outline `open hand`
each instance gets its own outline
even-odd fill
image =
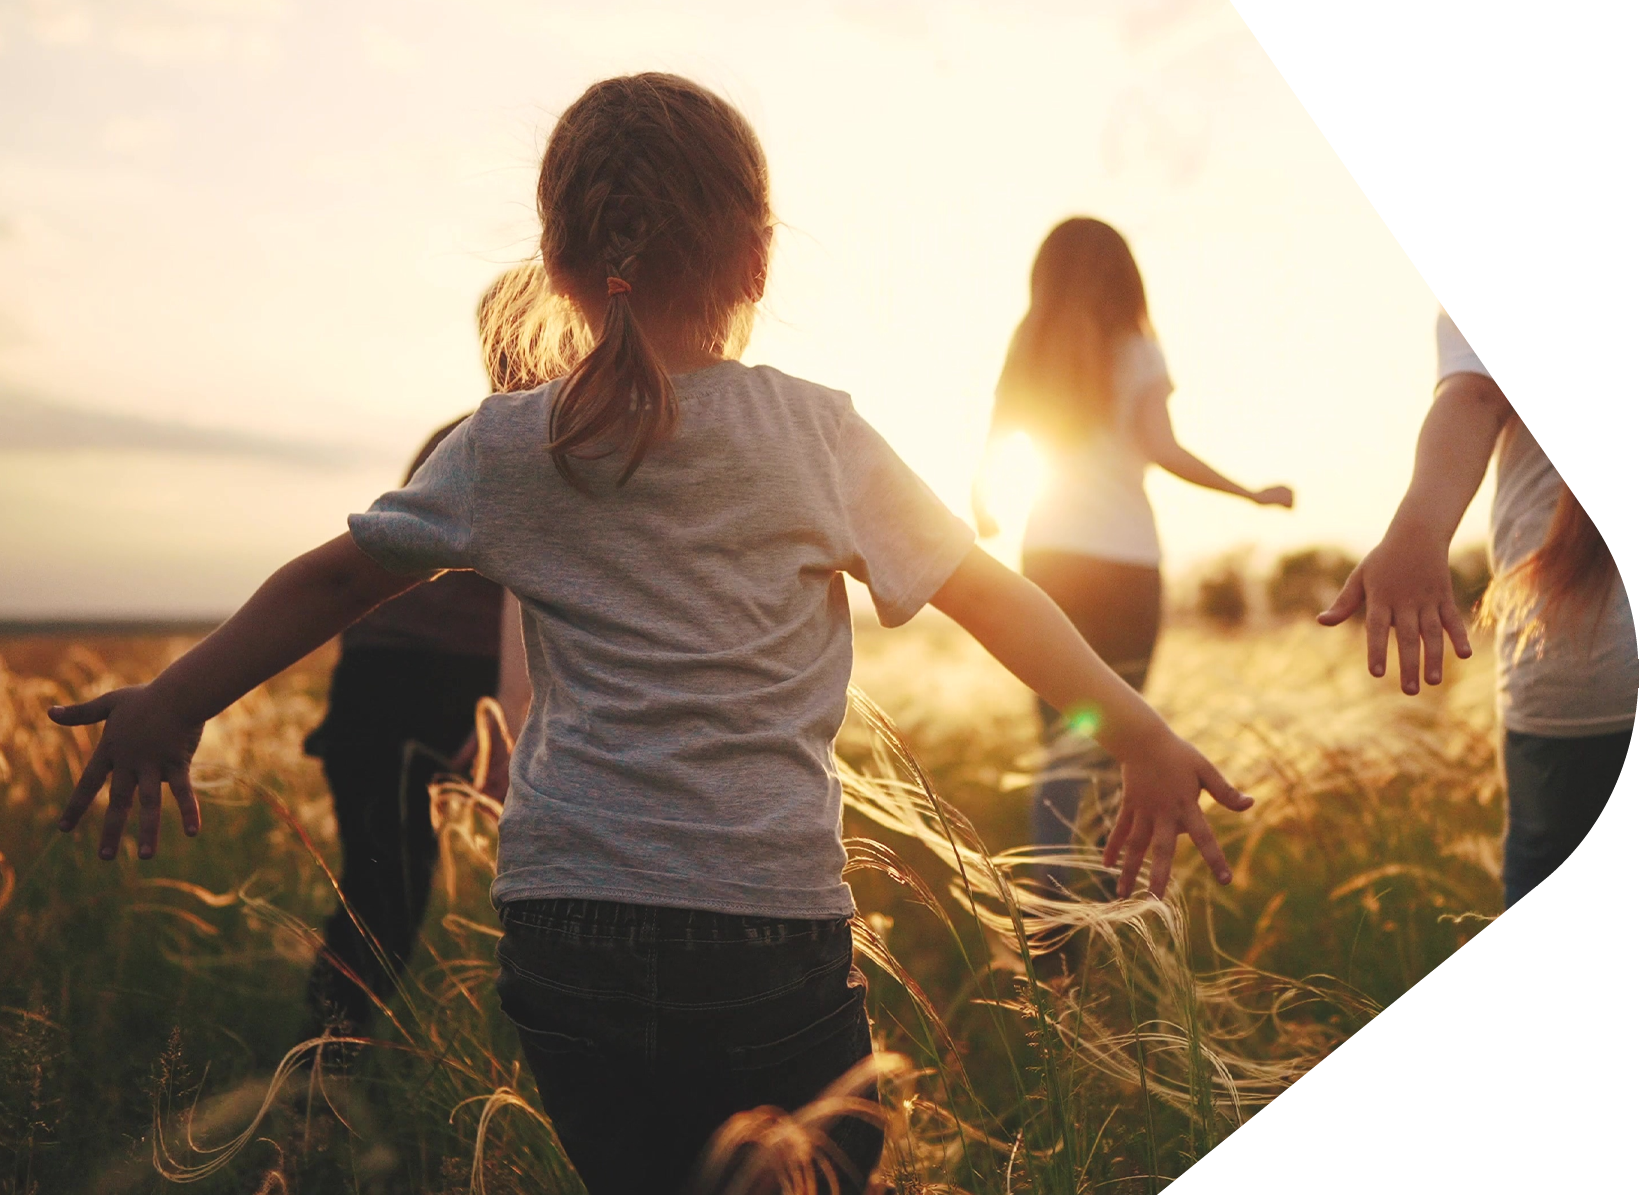
[[[1236,790],[1199,751],[1172,733],[1157,748],[1142,753],[1123,765],[1123,804],[1104,849],[1103,863],[1110,868],[1126,850],[1116,890],[1119,897],[1130,896],[1146,853],[1152,853],[1149,892],[1158,897],[1163,895],[1169,882],[1178,836],[1188,833],[1220,884],[1229,884],[1232,872],[1199,806],[1199,794],[1203,789],[1224,807],[1241,813],[1251,807],[1254,799]]]
[[[1289,509],[1293,507],[1295,498],[1294,492],[1290,487],[1282,485],[1266,488],[1251,495],[1253,501],[1259,505],[1276,505]]]
[[[163,785],[169,786],[180,811],[185,834],[196,835],[201,826],[200,809],[190,784],[189,769],[203,726],[185,724],[146,684],[117,690],[78,705],[51,707],[49,717],[60,726],[81,726],[104,723],[103,733],[72,793],[58,825],[63,832],[73,831],[105,783],[109,783],[109,801],[99,848],[101,859],[113,860],[135,797],[138,803],[138,857],[150,859],[158,849]]]
[[[1448,634],[1457,657],[1467,659],[1473,652],[1452,589],[1447,545],[1439,536],[1418,530],[1391,527],[1385,539],[1357,565],[1331,607],[1317,617],[1322,626],[1338,626],[1364,607],[1366,619],[1368,669],[1375,678],[1385,676],[1389,633],[1393,629],[1398,647],[1400,683],[1404,694],[1418,694],[1420,648],[1423,677],[1430,686],[1442,683],[1444,638]]]

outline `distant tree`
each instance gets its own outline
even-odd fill
[[[1277,616],[1315,615],[1330,605],[1358,562],[1353,556],[1336,548],[1316,547],[1280,556],[1267,582],[1267,595],[1270,611]]]
[[[1200,615],[1226,628],[1237,628],[1245,623],[1248,612],[1247,588],[1244,577],[1244,561],[1239,555],[1226,558],[1215,565],[1200,582],[1197,600],[1197,610]]]

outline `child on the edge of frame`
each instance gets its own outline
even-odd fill
[[[100,853],[112,859],[136,796],[139,858],[157,850],[162,782],[170,785],[188,835],[201,827],[187,772],[204,721],[383,601],[446,569],[475,569],[520,597],[535,700],[514,755],[492,896],[502,919],[498,987],[559,1138],[591,1193],[679,1190],[715,1128],[740,1109],[801,1106],[872,1053],[863,978],[853,964],[833,741],[843,719],[853,650],[845,572],[867,584],[883,624],[898,626],[929,602],[949,615],[1054,708],[1097,707],[1100,742],[1125,765],[1125,804],[1104,853],[1130,895],[1147,855],[1152,892],[1165,892],[1179,835],[1189,833],[1220,884],[1231,874],[1198,804],[1202,789],[1235,811],[1251,804],[1102,662],[1043,591],[995,561],[838,392],[736,359],[765,284],[772,224],[765,157],[747,121],[720,97],[674,75],[646,74],[600,81],[565,111],[549,139],[538,182],[543,267],[573,325],[532,341],[562,353],[554,382],[533,391],[493,396],[448,436],[405,488],[384,495],[342,535],[279,569],[235,616],[152,681],[51,713],[61,725],[107,724],[61,819],[69,831],[111,779]],[[829,1130],[846,1189],[861,1189],[881,1154],[881,1128],[846,1117]]]

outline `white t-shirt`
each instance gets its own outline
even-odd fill
[[[1639,657],[1632,611],[1620,577],[1598,623],[1588,631],[1573,630],[1565,638],[1546,640],[1539,655],[1535,643],[1519,651],[1521,625],[1499,625],[1496,644],[1499,712],[1504,727],[1517,733],[1570,738],[1618,732],[1633,726],[1639,682]],[[1523,422],[1515,418],[1505,429],[1498,443],[1497,488],[1490,521],[1490,554],[1494,574],[1500,577],[1543,544],[1563,487],[1561,477]],[[1440,381],[1459,372],[1491,375],[1444,311],[1436,322]]]
[[[1112,367],[1112,416],[1109,426],[1072,447],[1055,450],[1050,446],[1050,475],[1034,503],[1023,540],[1024,550],[1045,549],[1071,552],[1120,563],[1157,567],[1162,559],[1155,521],[1144,487],[1144,473],[1150,461],[1138,438],[1138,417],[1146,403],[1165,403],[1173,388],[1160,347],[1152,337],[1134,334],[1116,345]]]

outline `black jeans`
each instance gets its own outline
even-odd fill
[[[502,905],[498,990],[503,1008],[517,1029],[547,1115],[591,1195],[665,1195],[686,1189],[703,1148],[722,1123],[736,1112],[771,1105],[790,1111],[805,1105],[872,1051],[864,977],[853,964],[851,931],[846,920],[784,920],[586,900],[518,900]],[[847,1161],[843,1190],[860,1190],[880,1157],[883,1136],[877,1124],[846,1116],[830,1125],[829,1136]]]
[[[342,894],[379,944],[393,971],[401,968],[413,949],[427,903],[438,847],[431,827],[428,785],[473,730],[477,700],[495,691],[497,664],[494,659],[397,649],[357,649],[344,652],[333,673],[327,718],[309,739],[308,750],[321,757],[332,796],[343,857],[339,883]],[[371,996],[321,955],[310,978],[309,996],[316,1018],[342,1018],[351,1030],[368,1026],[374,1006]],[[326,924],[325,946],[383,1000],[393,993],[393,978],[343,909],[339,907]]]
[[[1507,732],[1503,748],[1508,801],[1508,822],[1504,847],[1504,905],[1513,905],[1564,862],[1588,833],[1604,808],[1626,761],[1632,729],[1611,734],[1572,738],[1556,738]]]
[[[1143,689],[1160,626],[1162,592],[1160,570],[1056,550],[1031,550],[1024,553],[1022,572],[1054,600],[1093,649],[1135,689]],[[1060,727],[1060,714],[1043,701],[1037,701],[1044,739],[1049,745],[1049,762],[1033,791],[1031,817],[1032,843],[1042,846],[1062,846],[1071,843],[1075,827],[1083,820],[1112,821],[1120,799],[1120,765],[1091,739]],[[1080,810],[1083,794],[1090,785],[1098,802],[1099,818],[1082,819]],[[1047,867],[1041,876],[1067,886],[1080,873],[1068,868]]]

